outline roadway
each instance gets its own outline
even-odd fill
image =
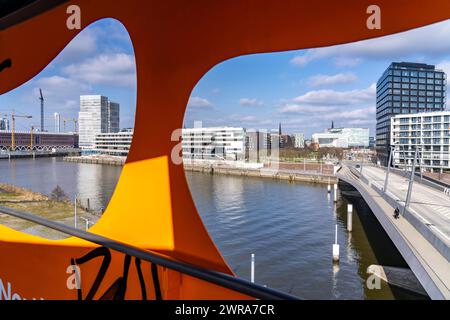
[[[450,244],[450,196],[445,194],[441,191],[419,183],[414,182],[411,196],[411,200],[409,208],[427,224],[431,228],[441,236],[446,243]],[[386,191],[400,203],[404,205],[408,189],[409,179],[391,172],[389,176],[389,183]],[[383,189],[386,175],[386,171],[378,167],[364,166],[362,174],[367,179],[373,184]]]
[[[414,182],[412,196],[412,202],[405,217],[396,220],[393,216],[394,210],[397,205],[402,210],[406,196],[409,180],[393,172],[390,175],[387,195],[381,191],[384,185],[386,172],[381,168],[365,165],[360,175],[360,169],[356,168],[351,164],[345,163],[337,174],[338,178],[354,186],[362,196],[417,278],[432,299],[450,299],[450,262],[448,261],[450,197],[445,195],[442,191]],[[417,219],[418,215],[423,219]]]

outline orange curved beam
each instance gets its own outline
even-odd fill
[[[172,131],[181,127],[187,102],[193,87],[210,68],[227,59],[247,54],[301,49],[339,44],[391,34],[444,20],[450,18],[450,2],[446,0],[424,1],[418,0],[376,1],[382,12],[382,30],[369,30],[366,26],[366,9],[373,1],[247,0],[198,0],[194,1],[174,0],[128,1],[80,0],[66,3],[31,19],[0,32],[0,62],[8,58],[12,60],[12,67],[0,72],[0,93],[5,93],[19,86],[40,72],[80,31],[66,29],[66,7],[75,3],[81,8],[83,28],[101,18],[110,17],[121,21],[127,29],[134,45],[137,68],[137,108],[133,143],[116,190],[104,215],[90,231],[203,267],[233,274],[208,234],[196,210],[185,177],[183,167],[171,162],[171,152],[178,142],[171,141]],[[61,241],[45,240],[0,227],[0,279],[10,282],[24,298],[75,299],[76,294],[66,288],[66,268],[70,257],[83,255],[96,246],[72,238]],[[164,298],[245,298],[240,294],[219,288],[167,270],[160,270]],[[112,263],[104,282],[111,283],[122,271],[123,256],[113,254]],[[83,283],[92,283],[100,264],[97,260],[92,266],[83,268]],[[137,276],[133,272],[126,298],[140,298]],[[101,286],[99,293],[108,290],[107,284]]]

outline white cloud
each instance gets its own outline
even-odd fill
[[[86,29],[75,37],[66,47],[60,54],[55,61],[58,63],[75,63],[79,61],[88,56],[90,56],[96,53],[98,49],[97,42],[98,37],[96,32],[92,29]]]
[[[43,94],[47,97],[51,97],[55,96],[58,97],[69,96],[75,92],[85,92],[90,90],[90,86],[81,82],[68,78],[55,75],[55,76],[46,77],[40,78],[35,81],[35,86],[34,92],[38,95],[38,88],[42,88]]]
[[[333,111],[336,110],[336,107],[326,106],[310,106],[306,105],[290,104],[285,104],[280,110],[281,113],[286,114],[310,113],[327,112]]]
[[[313,61],[326,58],[332,58],[336,65],[341,66],[350,66],[355,65],[361,62],[365,59],[399,59],[413,55],[417,56],[438,57],[447,55],[450,51],[450,20],[443,22],[393,35],[341,45],[306,50],[303,54],[297,56],[292,59],[291,63],[298,66],[304,66]]]
[[[442,61],[438,64],[436,66],[437,69],[440,69],[444,71],[447,75],[448,78],[450,75],[450,62],[449,60],[445,60],[443,61]],[[448,84],[450,85],[449,81]]]
[[[134,87],[136,84],[136,69],[134,57],[131,55],[123,53],[116,53],[112,54],[101,54],[93,58],[87,59],[78,64],[72,64],[62,69],[63,74],[67,75],[71,78],[86,82],[92,84],[108,85],[126,87]]]
[[[205,98],[197,97],[193,96],[195,97],[190,97],[188,103],[188,107],[197,108],[212,108],[213,106],[213,104]]]
[[[239,101],[240,105],[245,106],[262,106],[263,104],[263,102],[258,100],[255,98],[241,98]]]
[[[369,88],[354,90],[346,91],[324,90],[318,90],[310,91],[305,94],[292,99],[293,102],[298,104],[315,105],[331,106],[344,105],[352,105],[361,104],[374,103],[376,96],[376,85],[372,84]]]
[[[249,115],[233,114],[229,116],[229,119],[234,121],[241,122],[254,122],[258,120],[259,119],[255,116]]]
[[[325,119],[351,119],[360,120],[370,118],[374,118],[375,112],[375,107],[369,106],[371,107],[361,108],[355,109],[347,111],[343,111],[332,113],[324,114],[323,117]]]
[[[69,78],[58,76],[53,76],[49,77],[45,77],[35,80],[32,84],[33,88],[31,93],[27,96],[33,101],[37,101],[37,97],[39,97],[39,88],[42,88],[43,94],[45,99],[46,113],[56,112],[54,111],[62,112],[60,111],[71,112],[78,111],[79,105],[79,96],[82,94],[87,94],[91,93],[92,88],[88,85],[82,82]]]
[[[320,74],[310,77],[308,81],[311,86],[315,87],[320,86],[333,85],[340,84],[344,84],[353,82],[357,80],[357,76],[355,74],[351,73],[337,73],[339,74],[330,75],[326,75]]]

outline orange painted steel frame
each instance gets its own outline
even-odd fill
[[[66,3],[24,22],[0,31],[0,62],[10,57],[13,66],[0,72],[0,93],[5,93],[19,86],[36,75],[58,55],[80,30],[67,30],[66,25],[66,8],[73,3],[81,8],[82,28],[102,18],[115,18],[124,24],[133,42],[137,67],[137,108],[133,144],[116,189],[105,214],[90,231],[206,268],[232,274],[204,227],[193,203],[182,165],[175,165],[171,160],[171,152],[178,142],[171,140],[172,131],[181,127],[188,99],[193,88],[205,73],[220,62],[240,55],[318,47],[351,42],[395,33],[441,21],[450,17],[450,0],[424,1],[420,0],[336,1],[284,0],[129,0],[125,1],[81,0]],[[77,299],[77,292],[66,288],[67,270],[71,258],[79,258],[97,246],[75,238],[58,241],[47,240],[21,233],[5,227],[0,227],[0,278],[5,288],[11,283],[11,298],[16,298]],[[163,299],[239,299],[248,297],[177,273],[158,268]],[[123,255],[113,252],[111,264],[94,298],[99,298],[123,272]],[[97,258],[81,266],[82,290],[84,298],[100,268],[101,258]],[[370,30],[366,28],[367,7],[375,3],[382,9],[382,30]],[[141,290],[135,268],[132,262],[125,299],[141,299]],[[154,298],[148,264],[142,264],[149,298]]]

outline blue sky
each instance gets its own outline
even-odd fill
[[[392,61],[423,62],[433,64],[450,73],[450,21],[382,38],[323,48],[244,56],[225,61],[211,69],[199,82],[192,92],[185,116],[185,125],[190,128],[195,120],[202,120],[204,126],[242,126],[247,128],[268,129],[277,128],[280,121],[285,132],[302,132],[309,136],[314,132],[320,132],[330,126],[332,119],[336,126],[368,127],[374,136],[375,120],[375,82]],[[17,127],[21,130],[29,130],[30,124],[39,124],[39,110],[38,89],[42,87],[46,100],[47,130],[53,131],[52,113],[59,112],[65,118],[75,118],[79,109],[79,94],[102,94],[121,104],[121,127],[132,127],[134,122],[136,83],[134,53],[128,34],[123,26],[115,20],[107,19],[95,23],[80,33],[44,71],[22,86],[0,97],[0,115],[15,108],[18,113],[33,115],[33,120],[18,120]]]
[[[45,100],[45,118],[46,130],[54,131],[53,113],[59,112],[62,118],[78,118],[79,104],[79,96],[85,94],[101,94],[107,96],[113,101],[120,103],[121,107],[121,127],[132,127],[134,122],[136,94],[136,71],[133,48],[128,33],[120,22],[110,19],[105,19],[95,23],[84,30],[40,73],[35,77],[15,90],[0,96],[0,117],[14,108],[17,114],[33,115],[33,119],[28,120],[17,118],[16,125],[18,130],[30,130],[30,125],[38,125],[40,121],[40,106],[38,89],[42,88]],[[67,122],[67,130],[73,130],[73,123]]]
[[[375,131],[375,83],[392,61],[401,61],[422,62],[436,65],[450,74],[450,19],[448,21],[391,36],[348,44],[316,49],[252,55],[235,58],[217,65],[204,76],[193,91],[185,118],[185,125],[190,128],[195,120],[203,120],[203,126],[231,125],[259,129],[275,129],[281,121],[284,132],[302,132],[309,136],[314,132],[320,132],[329,127],[333,119],[336,126],[369,127],[372,136]]]

